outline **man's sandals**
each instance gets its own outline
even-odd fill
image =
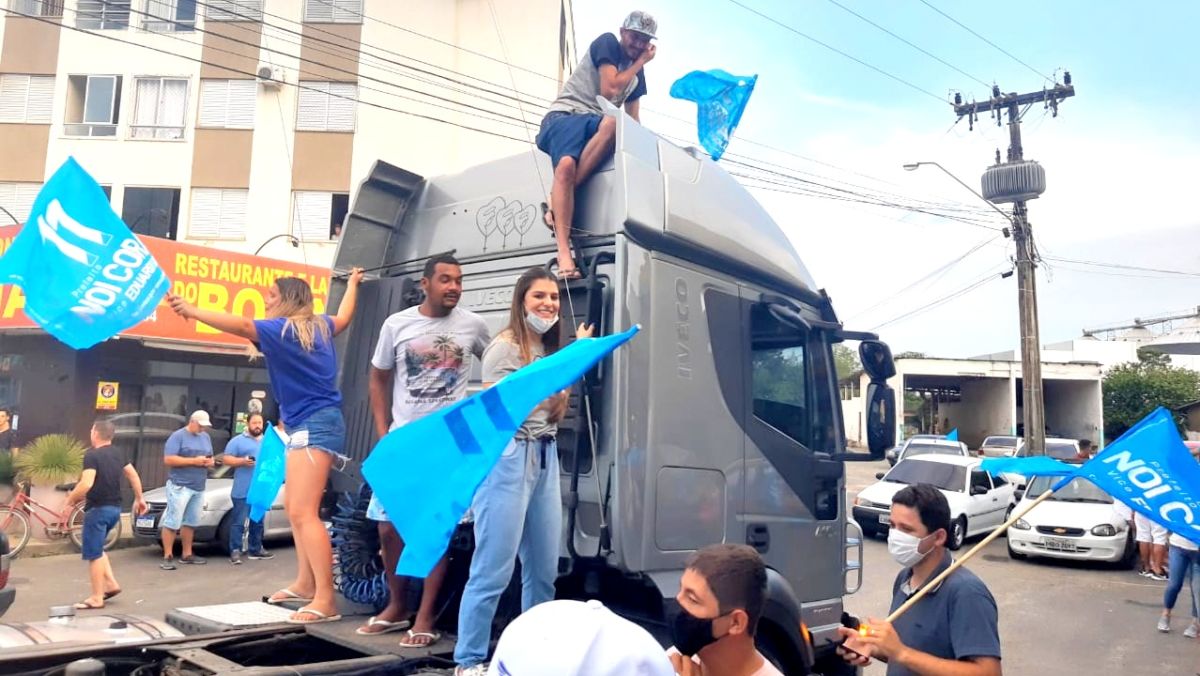
[[[555,235],[555,221],[551,203],[548,197],[548,200],[540,204],[543,217],[543,222],[551,233]],[[556,274],[559,280],[564,280],[581,279],[583,275],[579,269],[575,268],[560,268]]]

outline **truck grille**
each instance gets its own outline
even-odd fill
[[[1078,528],[1051,526],[1038,526],[1037,531],[1042,534],[1061,537],[1081,537],[1085,533],[1084,529]]]

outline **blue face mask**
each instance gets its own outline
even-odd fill
[[[526,321],[529,328],[539,335],[544,335],[558,323],[559,318],[557,315],[550,319],[544,318],[532,312],[526,312]]]

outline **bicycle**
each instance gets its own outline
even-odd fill
[[[84,502],[59,512],[31,498],[23,488],[19,488],[16,497],[9,503],[0,505],[0,530],[7,535],[11,548],[8,556],[14,558],[22,552],[32,537],[31,518],[36,519],[44,529],[47,538],[53,540],[68,538],[77,550],[82,551],[82,530],[84,519]],[[104,550],[109,550],[119,538],[122,526],[119,520],[116,525],[110,530],[104,542]],[[61,491],[70,491],[70,485],[60,485],[55,488]],[[49,517],[44,519],[43,514]]]

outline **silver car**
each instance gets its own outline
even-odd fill
[[[231,523],[230,514],[233,505],[231,496],[233,468],[223,465],[218,465],[210,470],[206,484],[199,526],[195,528],[194,542],[199,543],[216,543],[228,554]],[[163,487],[147,491],[144,496],[150,510],[134,520],[134,534],[138,539],[160,541],[160,520],[166,508],[166,489]],[[264,519],[264,539],[290,537],[291,531],[283,503],[284,488],[281,488],[270,510]]]
[[[1019,450],[1023,447],[1023,438],[1015,436],[998,435],[996,436],[988,436],[978,450],[983,457],[1011,457],[1017,454]]]

